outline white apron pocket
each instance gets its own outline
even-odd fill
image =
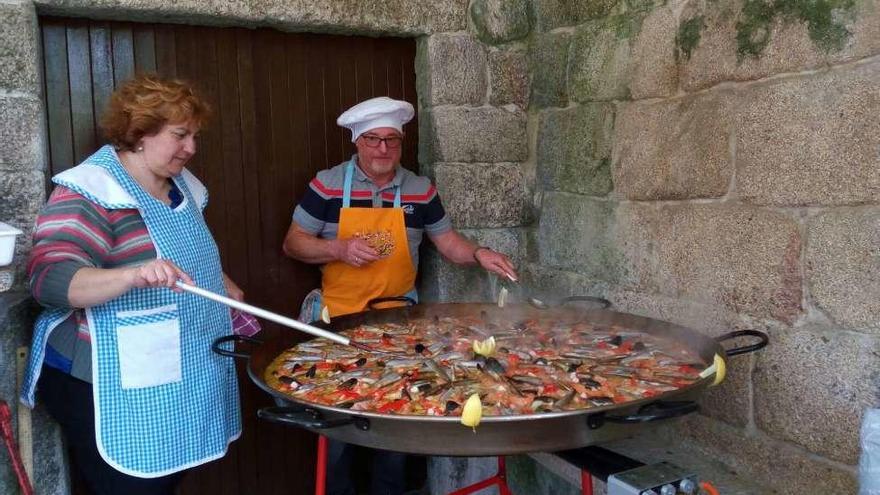
[[[157,386],[182,381],[182,374],[179,315],[177,305],[173,304],[146,310],[116,312],[116,328],[121,385],[122,389],[131,389]]]

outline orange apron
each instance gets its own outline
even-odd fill
[[[350,208],[351,186],[355,166],[353,158],[346,166],[343,195],[343,206],[340,213],[337,239],[351,239],[356,233],[379,232],[390,231],[394,244],[392,252],[386,257],[360,267],[355,267],[341,261],[334,261],[325,265],[322,277],[323,300],[332,317],[366,310],[369,301],[375,298],[401,296],[413,289],[416,276],[416,270],[411,261],[401,200],[400,186],[395,187],[394,208]]]

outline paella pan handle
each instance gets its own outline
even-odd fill
[[[760,340],[753,344],[724,350],[728,356],[732,356],[754,352],[767,346],[769,342],[769,338],[766,333],[751,329],[749,330],[740,330],[727,333],[716,338],[716,340],[720,343],[724,341],[744,336],[756,337]]]
[[[658,401],[643,406],[634,414],[623,416],[609,415],[602,413],[592,415],[587,418],[589,429],[598,429],[607,422],[616,423],[641,423],[674,418],[695,412],[699,409],[699,405],[695,402],[691,401]]]
[[[307,408],[284,406],[278,407],[267,407],[258,410],[257,415],[260,418],[270,422],[310,429],[326,429],[339,427],[352,424],[359,430],[366,431],[370,428],[369,419],[357,417],[352,417],[336,419],[324,419],[322,413],[316,410]]]
[[[595,303],[601,305],[601,309],[608,309],[613,304],[608,300],[600,297],[588,296],[569,296],[561,299],[558,304],[561,306],[571,302],[590,302]]]
[[[234,334],[218,338],[213,342],[211,347],[213,352],[219,355],[228,357],[239,358],[250,358],[249,354],[227,350],[221,347],[221,345],[230,342],[247,342],[257,344],[262,344],[261,340],[246,336]]]
[[[390,302],[405,302],[409,306],[417,304],[415,300],[409,297],[405,296],[396,296],[392,297],[383,297],[371,299],[368,303],[368,307],[372,310],[379,309],[383,309],[375,307],[378,303],[379,304]]]

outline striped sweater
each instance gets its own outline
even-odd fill
[[[71,308],[67,290],[76,271],[83,267],[114,268],[139,264],[156,258],[156,251],[140,213],[134,209],[107,210],[64,186],[57,186],[37,219],[34,235],[34,244],[28,263],[31,291],[36,300],[44,306],[74,309],[73,314],[51,333],[46,353],[46,363],[85,381],[91,381],[91,348],[89,330],[83,310]],[[175,189],[171,195],[173,208],[181,200],[180,192]]]

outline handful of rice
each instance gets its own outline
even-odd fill
[[[381,231],[359,232],[354,233],[354,237],[365,240],[370,246],[378,252],[379,256],[383,257],[383,258],[388,256],[394,251],[394,240],[390,230],[383,230]]]

